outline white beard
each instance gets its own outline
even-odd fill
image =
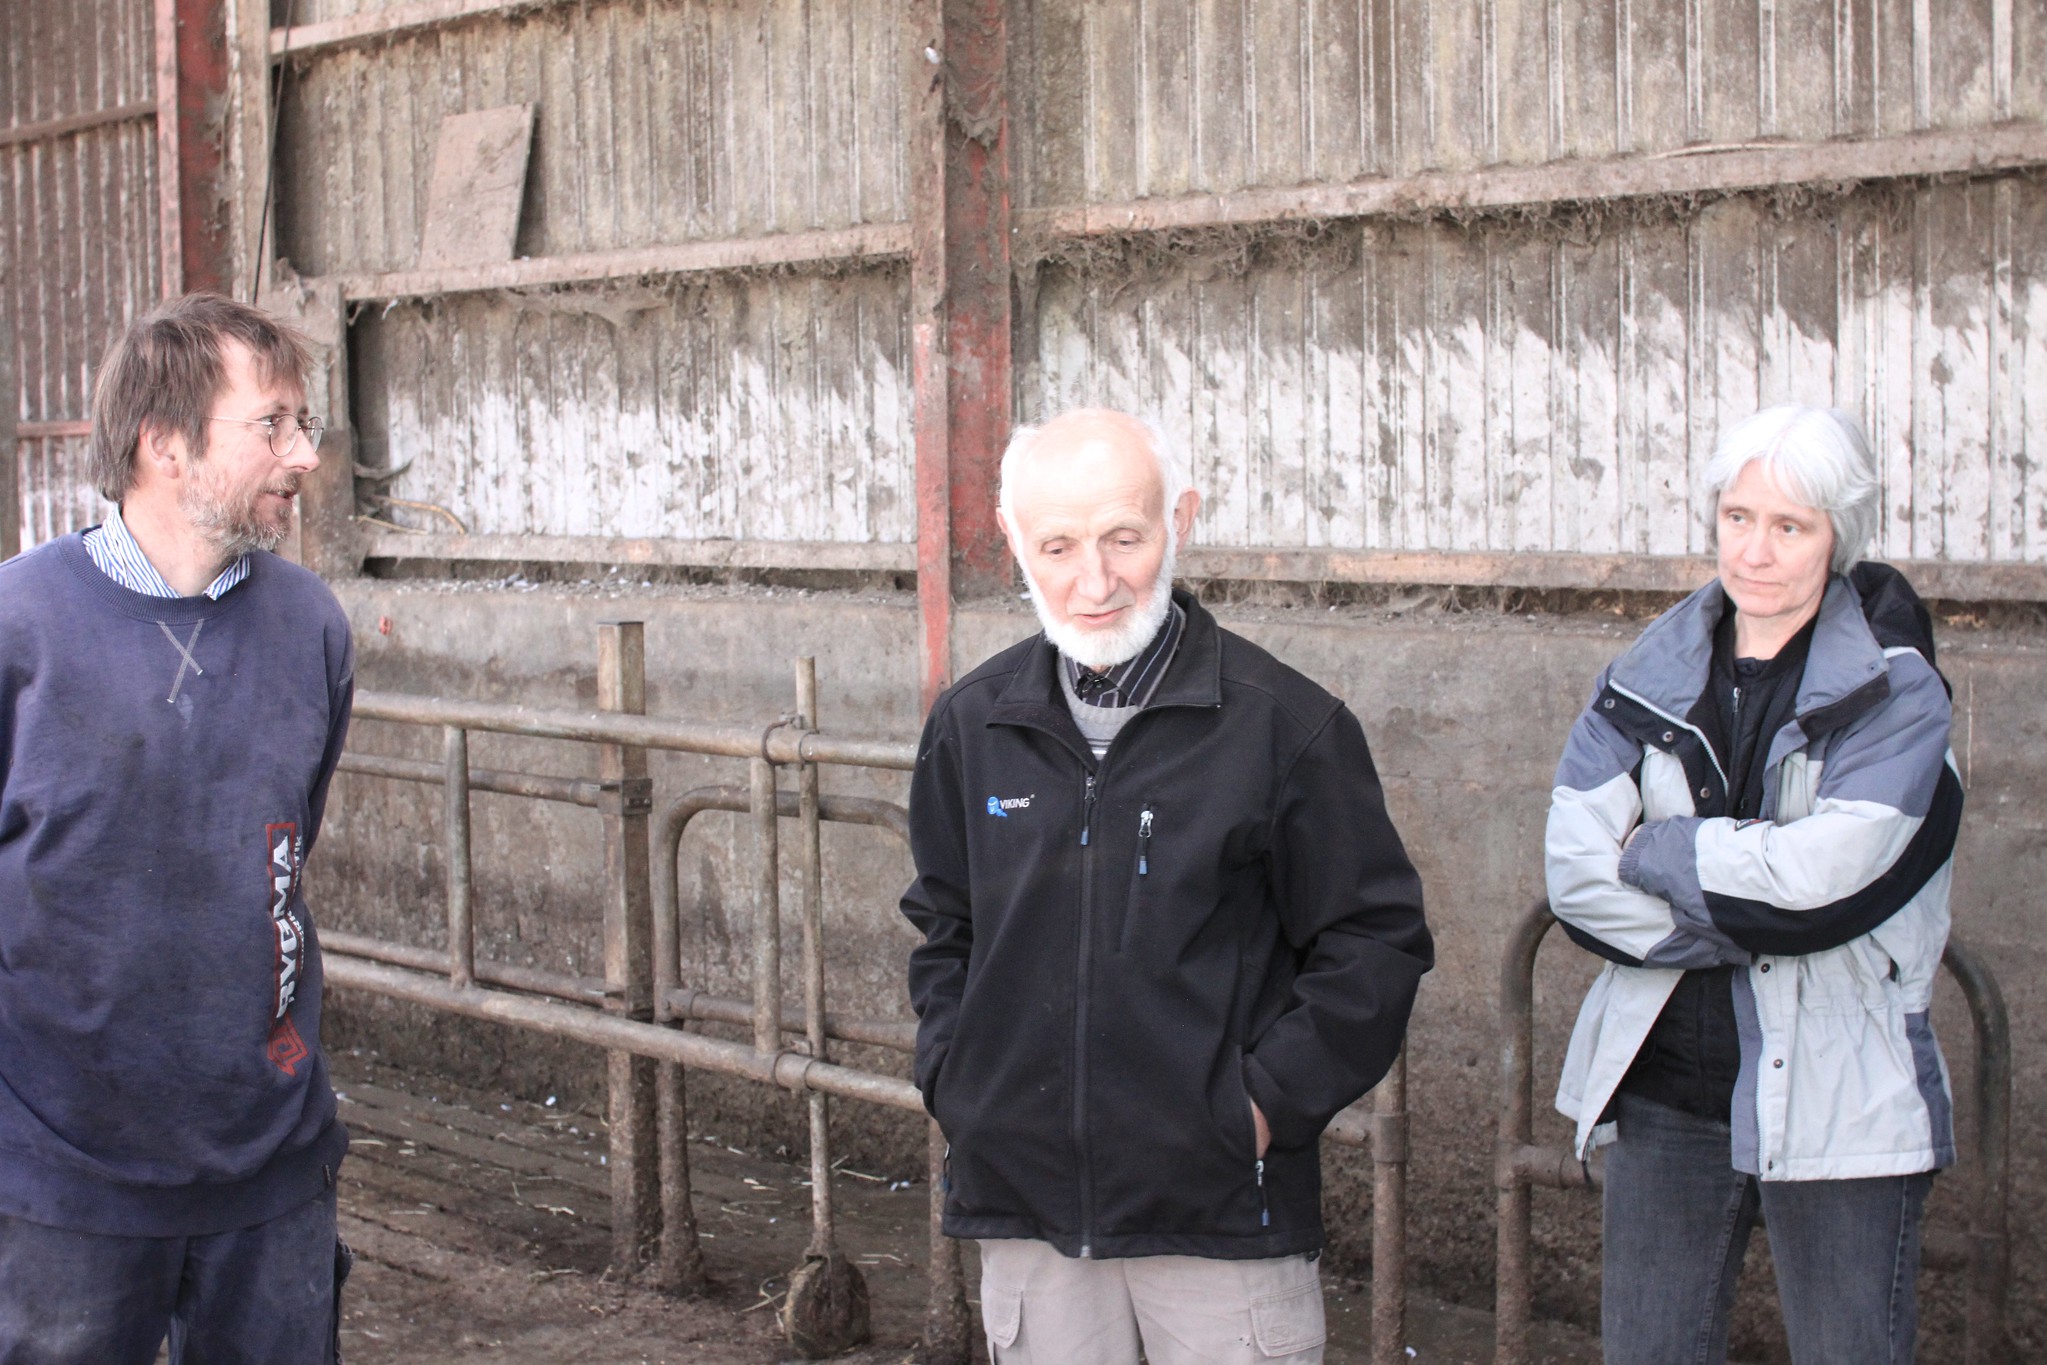
[[[1154,639],[1170,608],[1177,549],[1177,533],[1168,522],[1166,549],[1148,598],[1138,604],[1124,624],[1107,630],[1085,631],[1051,616],[1037,583],[1020,555],[1016,556],[1043,632],[1061,653],[1090,670],[1101,671],[1135,658]]]

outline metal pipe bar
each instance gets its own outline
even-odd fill
[[[773,764],[764,758],[754,758],[750,764],[750,803],[755,826],[753,1008],[752,1016],[754,1048],[768,1055],[780,1049],[781,998],[779,904],[779,859],[776,778]]]
[[[1229,226],[1265,226],[1288,222],[1501,209],[1569,202],[1730,193],[1787,186],[1914,178],[1980,176],[2047,163],[2047,127],[2027,122],[1901,134],[1876,138],[1691,147],[1672,152],[1363,179],[1348,182],[1021,210],[1014,214],[1020,236],[1065,239]]]
[[[876,1046],[907,1053],[914,1051],[917,1024],[913,1021],[843,1019],[826,1012],[825,1033],[830,1041]],[[670,1019],[750,1026],[754,1018],[752,1002],[715,996],[687,988],[678,988],[667,998]],[[798,1008],[784,1005],[781,1021],[781,1033],[802,1036],[807,1034],[807,1020]]]
[[[1553,918],[1546,901],[1539,901],[1514,924],[1502,962],[1500,982],[1500,1038],[1502,1053],[1502,1087],[1496,1145],[1495,1178],[1498,1208],[1498,1239],[1496,1256],[1495,1365],[1527,1365],[1532,1304],[1530,1257],[1531,1188],[1514,1166],[1516,1157],[1532,1144],[1533,975],[1537,952]]]
[[[547,710],[512,705],[368,691],[355,694],[353,715],[357,719],[428,725],[458,725],[470,730],[741,758],[766,757],[774,763],[812,762],[908,771],[915,767],[916,749],[913,742],[774,732],[764,739],[758,730],[745,727],[705,725],[639,715]]]
[[[351,303],[433,298],[469,292],[535,288],[654,276],[770,269],[813,264],[852,262],[882,263],[903,259],[908,253],[908,229],[898,223],[876,223],[744,237],[716,239],[553,257],[528,258],[499,263],[338,277],[343,299]]]
[[[610,992],[602,978],[584,977],[510,965],[479,959],[473,963],[474,981],[566,1001],[601,1003]],[[443,951],[392,942],[341,931],[326,930],[319,935],[323,955],[336,953],[447,976],[450,971],[449,955]]]
[[[817,764],[806,761],[798,766],[799,843],[799,880],[801,884],[803,1004],[805,1035],[811,1057],[829,1060],[824,973],[822,865],[819,772]],[[830,1151],[828,1099],[815,1091],[808,1098],[813,1231],[808,1256],[829,1257],[835,1245]],[[796,727],[801,733],[815,733],[818,727],[818,686],[814,656],[803,656],[794,661],[797,714]]]
[[[468,988],[475,980],[471,827],[467,733],[458,726],[444,727],[445,833],[446,846],[448,971],[452,985]]]
[[[14,428],[15,437],[20,441],[47,439],[63,439],[87,437],[91,435],[92,425],[89,420],[58,420],[54,421],[19,421]]]
[[[1406,1174],[1408,1150],[1407,1077],[1406,1055],[1404,1045],[1374,1093],[1374,1130],[1371,1152],[1374,1169],[1372,1253],[1372,1365],[1404,1365],[1406,1358]]]
[[[80,132],[121,123],[147,121],[157,117],[157,103],[153,100],[128,103],[58,118],[0,128],[0,148],[52,140]]]
[[[2006,1317],[2009,1274],[2010,1125],[2012,1082],[2012,1058],[2008,1012],[1998,982],[1976,953],[1950,934],[1943,960],[1958,983],[1970,1008],[1977,1040],[1978,1178],[1974,1226],[1970,1231],[1971,1273],[1965,1332],[1965,1360],[1974,1364],[2007,1359]]]
[[[595,1010],[477,987],[459,989],[434,976],[335,954],[323,963],[329,987],[362,990],[462,1016],[481,1019],[615,1051],[696,1067],[799,1093],[809,1090],[923,1114],[921,1095],[909,1081],[819,1061],[792,1052],[762,1053],[742,1043],[732,1042]]]
[[[929,1254],[925,1326],[917,1359],[928,1362],[965,1362],[972,1359],[971,1320],[966,1299],[963,1260],[959,1243],[945,1234],[943,1224],[944,1201],[947,1190],[949,1146],[936,1120],[928,1121]]]
[[[656,1104],[661,1218],[660,1247],[656,1281],[671,1292],[693,1294],[707,1287],[709,1277],[700,1242],[693,1203],[687,1137],[687,1072],[675,1061],[657,1061]]]
[[[565,3],[569,0],[423,0],[413,3],[366,11],[334,20],[272,29],[267,47],[273,61],[284,56],[390,39],[475,18],[495,17],[504,18]]]
[[[426,534],[365,528],[362,535],[363,558],[511,563],[538,562],[752,570],[780,570],[869,573],[913,571],[916,567],[916,545],[907,543],[873,542],[716,540],[591,536],[535,536],[508,534]]]
[[[595,808],[600,804],[604,784],[597,781],[518,772],[471,768],[467,777],[470,791],[509,795]],[[440,784],[448,780],[445,764],[392,756],[364,754],[348,751],[343,754],[337,766],[337,771],[407,781]]]
[[[653,1012],[648,821],[652,799],[646,750],[627,741],[611,741],[599,746],[599,772],[604,788],[604,903],[603,932],[608,1011],[651,1025]],[[622,1276],[635,1274],[661,1254],[655,1063],[627,1050],[613,1050],[607,1057],[608,1164],[612,1203],[612,1269]],[[637,621],[600,622],[597,693],[603,713],[638,717],[645,712],[644,624]]]

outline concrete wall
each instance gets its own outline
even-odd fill
[[[1412,1033],[1414,1277],[1433,1292],[1488,1305],[1493,1241],[1491,1148],[1498,1079],[1494,1016],[1498,961],[1508,924],[1540,893],[1540,833],[1554,756],[1595,671],[1635,633],[1639,614],[1452,612],[1439,595],[1416,594],[1398,608],[1226,606],[1222,618],[1351,701],[1371,738],[1394,814],[1425,877],[1441,963],[1425,985]],[[902,595],[606,584],[544,587],[359,580],[337,586],[357,628],[361,686],[548,704],[594,704],[595,625],[606,618],[646,621],[650,712],[763,725],[790,705],[788,657],[816,654],[828,730],[907,737],[916,729],[914,602]],[[1943,662],[1956,690],[1955,749],[1971,791],[1957,877],[1956,926],[1994,965],[2010,1000],[2018,1069],[2015,1323],[2028,1350],[2047,1348],[2047,1176],[2038,1142],[2047,1069],[2047,957],[2034,926],[2039,886],[2047,882],[2047,830],[2032,795],[2046,778],[2039,691],[2047,631],[1951,613],[1942,626]],[[585,811],[481,795],[476,815],[479,952],[511,962],[597,971],[597,817]],[[340,778],[311,872],[314,909],[322,925],[440,944],[439,793],[381,780]],[[893,908],[909,860],[884,833],[847,828],[826,833],[832,1006],[865,1016],[907,1017],[900,966],[913,937]],[[492,1030],[426,1021],[362,997],[336,996],[333,1040],[590,1103],[603,1083],[597,1057]],[[738,818],[707,814],[685,838],[681,854],[683,979],[723,994],[744,995],[749,923]],[[1596,1322],[1597,1224],[1592,1200],[1548,1192],[1537,1197],[1539,1312]],[[789,1099],[707,1081],[692,1084],[699,1129],[801,1152],[801,1113]],[[1544,950],[1539,986],[1538,1107],[1544,1109],[1590,960],[1558,938]],[[841,1105],[838,1119],[854,1161],[908,1175],[922,1169],[921,1131],[899,1117]],[[1330,1207],[1336,1264],[1357,1265],[1368,1247],[1369,1170],[1360,1153],[1331,1148]],[[473,763],[567,773],[594,773],[594,755],[571,746],[476,738]],[[995,602],[963,614],[961,659],[982,657],[1033,628],[1021,606]],[[1927,1275],[1927,1360],[1958,1359],[1960,1284],[1951,1276]],[[657,799],[702,782],[744,780],[734,762],[656,758]],[[1964,1109],[1972,1062],[1966,1020],[1948,989],[1938,1017]],[[1774,1297],[1758,1279],[1748,1295],[1740,1351],[1772,1354]],[[352,740],[363,751],[430,754],[436,737],[365,723]],[[826,791],[901,799],[903,776],[826,769]],[[1958,1227],[1966,1175],[1941,1182],[1934,1219]],[[864,1053],[860,1064],[901,1068],[903,1058]],[[1564,1141],[1562,1120],[1544,1116],[1542,1138]]]

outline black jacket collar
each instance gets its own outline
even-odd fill
[[[1186,616],[1185,634],[1146,710],[1175,706],[1218,708],[1222,704],[1221,667],[1221,631],[1211,614],[1187,590],[1176,587],[1171,592]],[[1064,700],[1058,678],[1059,651],[1042,632],[1034,640],[988,714],[986,723],[1023,725],[1070,736],[1086,749]]]

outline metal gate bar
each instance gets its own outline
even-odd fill
[[[1502,963],[1500,984],[1502,1080],[1495,1168],[1499,1225],[1496,1270],[1496,1365],[1525,1365],[1530,1359],[1528,1336],[1532,1313],[1531,1191],[1534,1186],[1586,1190],[1603,1187],[1603,1160],[1582,1162],[1567,1148],[1537,1146],[1533,1141],[1532,1066],[1535,961],[1544,936],[1556,920],[1546,901],[1538,901],[1514,924]],[[1964,1358],[1968,1365],[1993,1365],[2006,1359],[2005,1311],[2009,1263],[2008,1211],[2011,1060],[2008,1015],[1995,977],[1967,945],[1951,934],[1942,961],[1962,990],[1973,1020],[1977,1051],[1977,1131],[1972,1163],[1977,1169],[1972,1227],[1960,1241],[1928,1235],[1923,1239],[1922,1262],[1929,1269],[1966,1271],[1968,1288]]]

